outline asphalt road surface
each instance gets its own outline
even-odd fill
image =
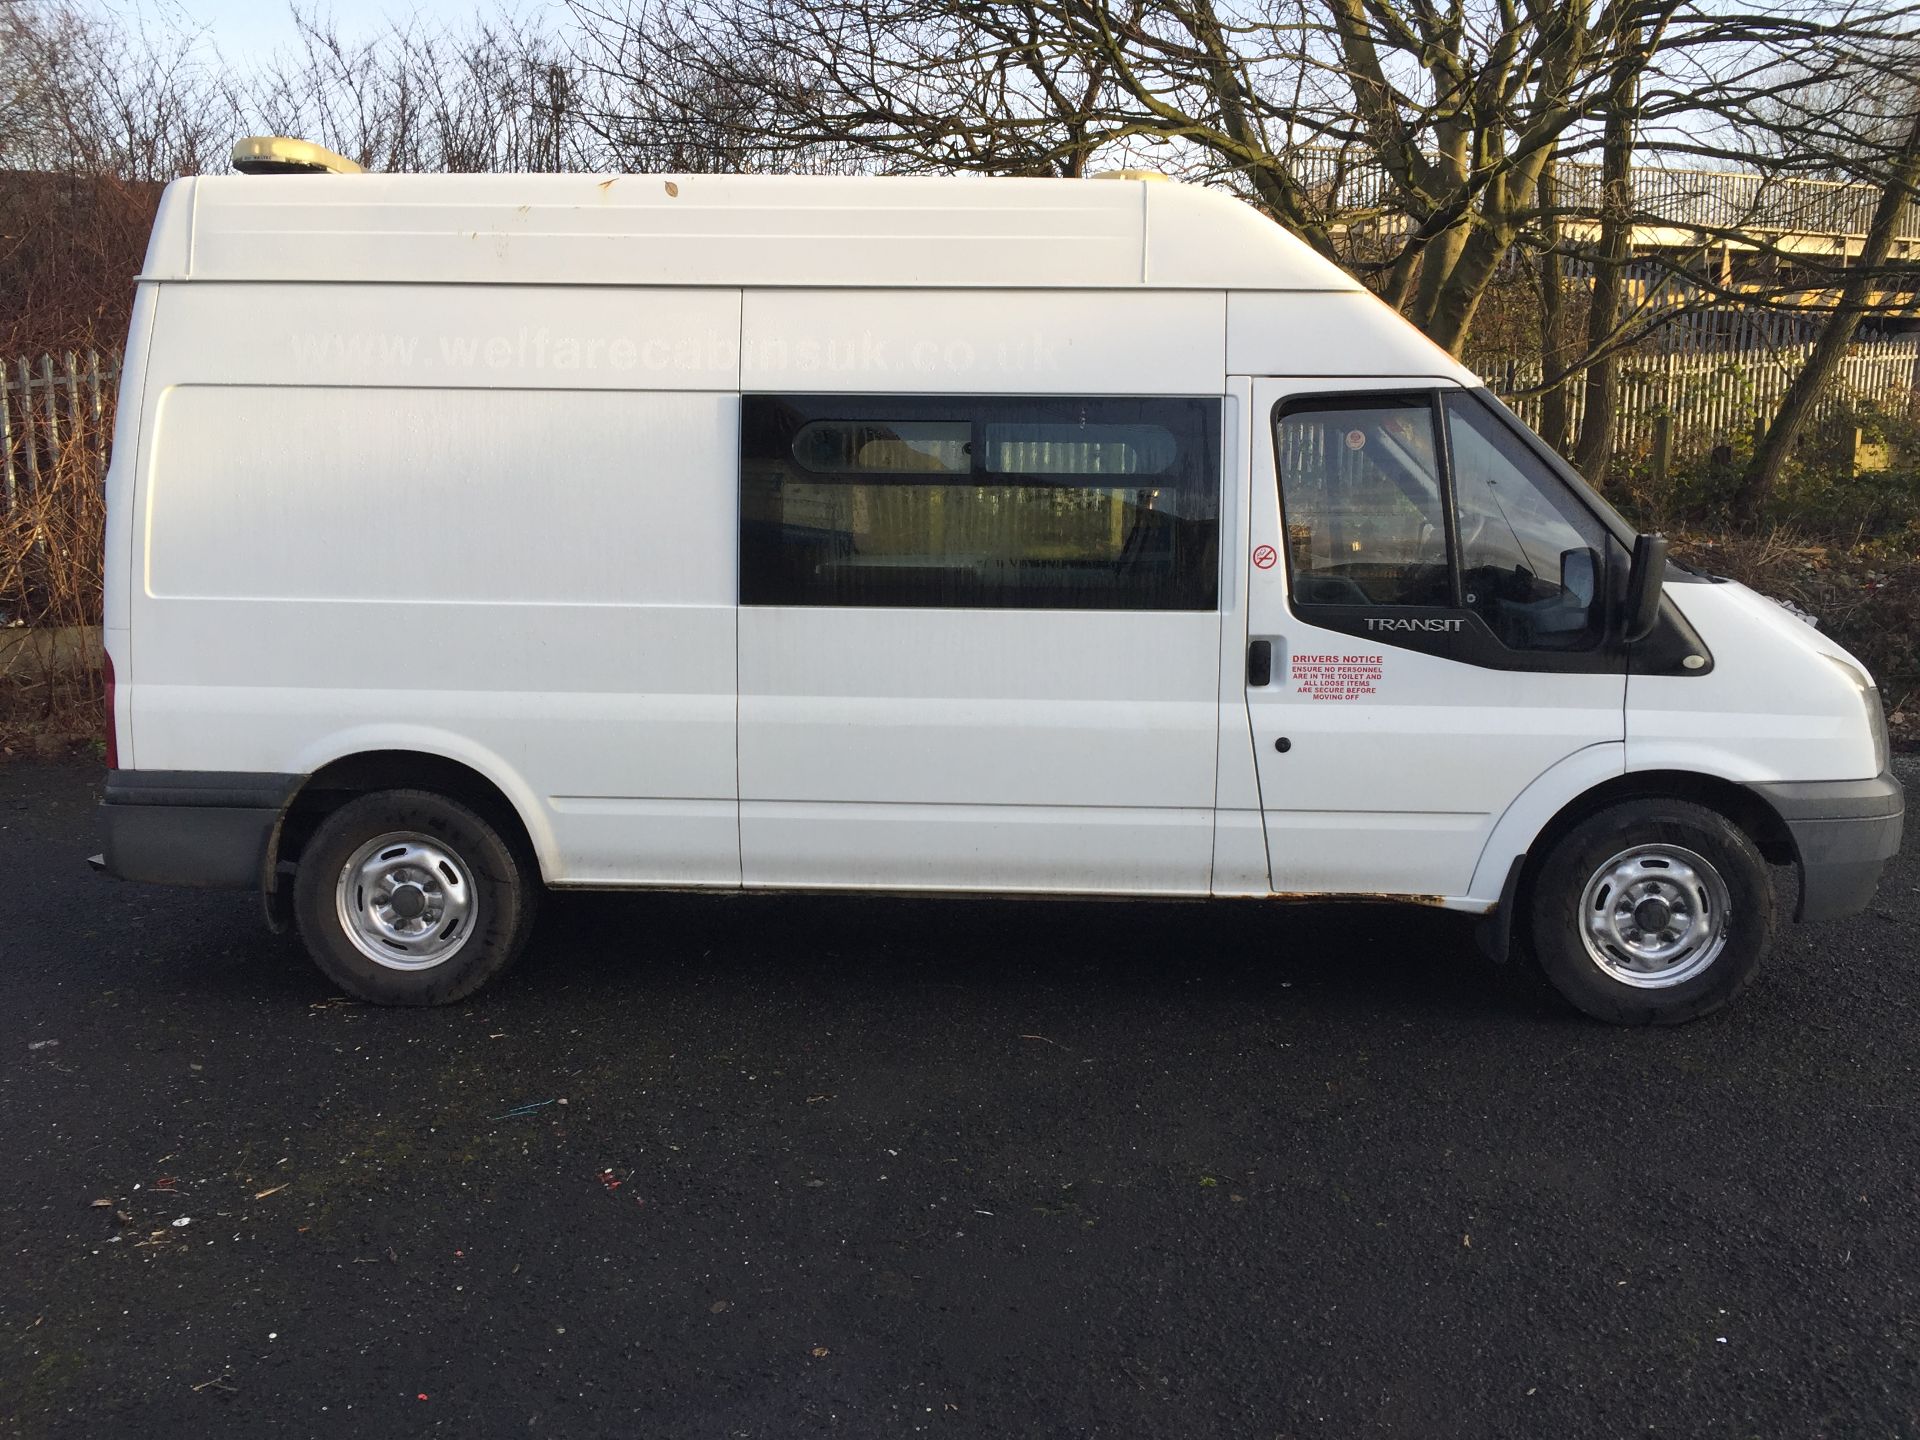
[[[549,906],[528,958],[498,986],[450,1012],[387,1012],[341,1001],[288,941],[266,936],[248,895],[131,887],[88,872],[97,771],[14,763],[0,771],[0,1435],[42,1435],[991,1436],[1920,1436],[1920,864],[1912,841],[1862,918],[1788,933],[1774,964],[1729,1012],[1672,1032],[1613,1031],[1577,1018],[1524,969],[1483,962],[1457,918],[1399,908],[564,896]]]

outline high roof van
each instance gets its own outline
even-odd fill
[[[166,190],[139,282],[108,485],[106,644],[112,679],[105,866],[126,879],[256,888],[339,987],[377,1003],[442,1004],[474,992],[523,948],[543,889],[817,890],[1406,901],[1479,916],[1486,947],[1532,955],[1575,1007],[1615,1023],[1680,1022],[1725,1004],[1752,977],[1776,931],[1771,866],[1792,865],[1797,918],[1825,922],[1865,906],[1903,823],[1878,694],[1859,661],[1768,598],[1668,562],[1455,361],[1293,235],[1221,192],[1148,180],[293,174],[185,178]]]

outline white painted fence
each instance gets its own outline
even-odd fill
[[[1615,431],[1616,447],[1626,456],[1645,457],[1651,453],[1660,416],[1671,417],[1673,459],[1697,458],[1754,433],[1756,425],[1770,420],[1813,347],[1803,344],[1717,353],[1673,353],[1626,357],[1622,362]],[[1830,389],[1815,406],[1815,420],[1845,409],[1868,407],[1904,415],[1914,406],[1920,385],[1920,336],[1859,343],[1851,346]],[[1535,391],[1543,379],[1540,362],[1469,357],[1469,363],[1530,426],[1540,423],[1541,397]],[[1578,433],[1585,407],[1583,383],[1576,378],[1568,394],[1573,433]]]
[[[0,363],[0,516],[12,513],[20,497],[51,483],[64,451],[75,442],[85,446],[92,473],[103,475],[120,364],[118,353],[89,350],[17,358]]]
[[[1794,241],[1864,237],[1880,197],[1880,188],[1871,182],[1826,180],[1802,176],[1674,168],[1659,164],[1637,163],[1631,176],[1631,205],[1637,230],[1734,231]],[[1287,156],[1295,177],[1329,220],[1381,211],[1401,218],[1408,212],[1387,169],[1369,147],[1306,144]],[[1590,218],[1603,210],[1602,166],[1592,161],[1563,161],[1559,168],[1560,204]],[[1901,215],[1895,239],[1920,239],[1920,202],[1910,202]],[[1642,243],[1673,244],[1674,239],[1649,236]]]

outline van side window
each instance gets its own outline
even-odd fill
[[[1445,396],[1452,482],[1457,508],[1464,601],[1510,649],[1583,649],[1602,638],[1604,561],[1609,537],[1600,522],[1538,458],[1478,400],[1462,393]]]
[[[1333,397],[1288,408],[1277,425],[1278,462],[1293,600],[1298,604],[1357,606],[1442,606],[1451,604],[1451,580],[1432,402],[1425,394],[1375,397]]]
[[[1212,610],[1218,604],[1219,400],[1101,397],[747,396],[742,398],[740,595],[748,605],[1073,609]]]

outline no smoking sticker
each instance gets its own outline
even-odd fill
[[[1253,550],[1252,561],[1255,567],[1263,570],[1272,568],[1277,560],[1277,553],[1275,547],[1268,545],[1262,545]]]

